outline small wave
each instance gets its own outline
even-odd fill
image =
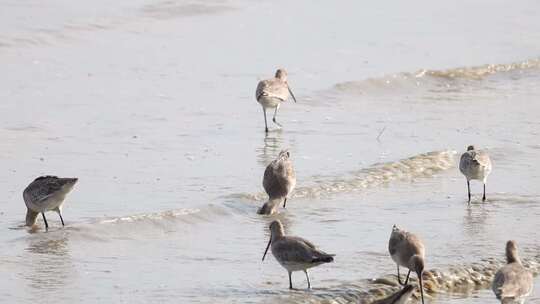
[[[458,78],[480,80],[488,76],[500,73],[505,73],[520,70],[536,69],[540,68],[540,59],[531,59],[524,61],[506,64],[488,64],[480,66],[470,67],[466,67],[443,70],[420,70],[414,74],[415,78],[428,77],[436,77],[448,79],[454,79]]]
[[[433,269],[424,271],[423,278],[425,297],[431,297],[437,294],[448,293],[466,293],[472,290],[484,289],[489,287],[497,270],[505,264],[502,260],[492,258],[468,265],[460,266],[456,266],[443,270]],[[319,288],[313,291],[309,296],[303,295],[291,301],[301,303],[323,303],[327,304],[348,303],[367,304],[376,302],[393,294],[401,288],[395,275],[387,275],[379,278],[352,283],[342,284],[329,288]],[[523,265],[536,276],[540,271],[540,255],[536,255],[523,260]],[[412,285],[418,285],[418,280],[412,275],[410,279]],[[419,299],[419,290],[417,290],[414,296]]]
[[[149,213],[144,213],[126,216],[111,217],[105,218],[91,218],[75,223],[68,223],[65,228],[58,225],[53,225],[44,233],[45,229],[42,222],[30,228],[24,225],[24,223],[14,225],[9,229],[16,230],[26,230],[29,235],[19,236],[11,241],[16,243],[22,239],[39,240],[46,238],[47,242],[40,243],[36,247],[43,247],[42,251],[52,250],[51,246],[54,245],[55,240],[89,240],[97,242],[106,242],[112,239],[132,239],[139,238],[142,234],[147,235],[166,233],[174,231],[203,223],[211,222],[217,218],[221,218],[225,215],[230,215],[231,211],[227,208],[221,205],[215,205],[211,204],[200,208],[186,208]]]
[[[30,30],[17,32],[12,34],[0,35],[0,51],[2,48],[25,47],[47,46],[69,41],[74,41],[80,38],[83,33],[110,30],[118,28],[127,24],[139,24],[141,21],[141,17],[154,20],[162,20],[203,15],[217,14],[234,10],[234,7],[224,5],[219,1],[201,4],[197,3],[185,3],[185,1],[166,0],[145,5],[132,9],[115,12],[100,12],[99,16],[75,21],[67,21],[53,27],[50,23],[43,27],[34,27]],[[130,13],[134,11],[139,12],[136,14]]]
[[[431,89],[441,87],[448,91],[457,90],[464,85],[463,82],[476,81],[483,80],[492,75],[501,74],[512,72],[522,72],[527,70],[540,69],[540,58],[536,58],[507,64],[489,64],[478,66],[453,68],[442,70],[436,70],[422,69],[413,73],[409,72],[398,73],[389,75],[379,78],[370,78],[359,81],[353,81],[336,84],[334,88],[339,92],[350,94],[383,93],[388,93],[393,94],[398,90],[408,90],[420,88],[426,88]]]
[[[408,158],[393,162],[375,164],[371,167],[347,173],[347,177],[312,181],[310,185],[296,188],[291,198],[312,198],[339,193],[348,192],[359,191],[363,189],[371,188],[386,184],[392,181],[403,180],[412,180],[416,178],[430,177],[440,172],[454,167],[454,156],[458,153],[455,151],[434,151],[413,156]],[[262,201],[268,198],[264,192],[254,194],[246,193],[235,194],[224,197],[227,199],[237,199],[249,201]]]
[[[234,9],[230,6],[226,6],[215,3],[211,4],[205,3],[206,4],[192,3],[178,3],[174,1],[165,1],[161,2],[145,5],[142,10],[145,16],[161,20],[182,17],[187,17],[201,15],[215,14],[232,10]]]
[[[145,221],[158,221],[170,219],[175,219],[183,216],[195,214],[200,212],[200,209],[179,209],[177,210],[172,210],[161,212],[155,213],[134,215],[121,217],[116,217],[99,221],[98,224],[110,224],[129,223]]]

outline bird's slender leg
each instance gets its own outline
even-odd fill
[[[483,202],[487,201],[486,200],[486,184],[484,181],[483,188]]]
[[[61,220],[62,225],[63,227],[65,226],[64,221],[62,216],[62,212],[60,207],[57,208],[53,210],[56,211],[58,214]]]
[[[275,109],[275,110],[273,118],[273,122],[280,127],[282,127],[282,125],[281,124],[277,122],[276,118],[278,109],[279,109],[280,105],[281,104],[278,104]]]
[[[409,270],[404,284],[405,285],[409,284],[408,283],[409,278],[410,276],[411,270]]]
[[[406,284],[402,283],[400,277],[399,264],[395,264],[397,265],[397,273],[398,283],[403,286]]]
[[[48,230],[48,223],[45,216],[44,212],[42,212],[42,216],[45,224],[46,230]]]
[[[470,182],[471,181],[467,180],[468,192],[468,204],[470,204],[471,200],[471,193],[470,186]]]
[[[423,287],[422,276],[420,273],[419,277],[419,281],[421,293],[421,296],[422,304],[424,304],[424,298]]]
[[[265,132],[268,133],[267,120],[266,109],[263,105],[263,110],[265,125]]]
[[[308,270],[304,270],[304,271],[306,275],[308,285],[308,289],[312,289],[311,288],[309,277],[307,271]]]
[[[287,197],[285,197],[284,201],[283,208],[286,208]]]
[[[289,289],[293,289],[292,282],[292,276],[291,278],[292,272],[288,272],[289,278]]]
[[[58,213],[61,220],[62,226],[64,227],[65,226],[63,218],[61,212]]]

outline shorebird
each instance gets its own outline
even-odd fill
[[[279,154],[277,158],[268,165],[265,170],[263,180],[263,186],[269,197],[269,201],[276,199],[283,199],[283,207],[285,208],[288,197],[296,185],[296,176],[290,157],[290,152],[286,150],[282,150]]]
[[[26,226],[33,226],[39,213],[41,213],[45,224],[46,229],[48,229],[48,224],[45,215],[46,211],[56,211],[60,217],[63,227],[64,225],[64,221],[62,215],[62,205],[66,196],[72,189],[78,180],[77,178],[59,178],[55,176],[42,176],[37,178],[27,186],[23,193],[24,200],[27,207],[26,222]]]
[[[397,274],[398,282],[402,285],[407,285],[411,271],[416,272],[419,280],[422,302],[423,304],[424,302],[422,279],[422,274],[424,269],[425,253],[425,249],[422,242],[416,235],[401,229],[394,225],[392,231],[389,241],[388,249],[392,259],[397,265]],[[409,269],[405,282],[403,284],[401,281],[399,270],[400,265]]]
[[[296,103],[295,97],[287,82],[287,72],[283,69],[278,69],[275,74],[275,78],[260,81],[256,89],[256,99],[263,109],[265,124],[265,132],[268,132],[266,109],[270,109],[275,108],[273,118],[273,122],[280,127],[282,126],[276,120],[277,112],[282,102],[286,101],[290,95]]]
[[[288,271],[289,279],[289,288],[292,289],[292,272],[297,271],[303,271],[306,276],[309,290],[311,287],[307,269],[326,263],[333,262],[333,257],[336,255],[326,253],[317,249],[314,244],[300,237],[289,236],[285,236],[283,227],[280,221],[276,220],[270,224],[269,228],[271,233],[269,241],[262,258],[263,262],[270,245],[272,253],[278,262]]]
[[[375,302],[372,304],[405,304],[411,296],[413,293],[415,289],[412,285],[407,284],[400,290],[386,298]]]
[[[263,215],[271,215],[277,213],[277,209],[279,206],[281,202],[281,199],[269,199],[268,201],[264,203],[262,207],[258,209],[257,213]]]
[[[492,289],[498,299],[503,303],[524,303],[525,298],[530,294],[533,288],[533,280],[532,275],[522,264],[518,252],[516,241],[509,240],[506,245],[506,253],[507,265],[503,266],[495,275],[492,285]]]
[[[479,150],[475,150],[474,146],[469,145],[466,152],[462,154],[460,161],[459,168],[462,173],[466,177],[467,181],[468,193],[468,203],[470,203],[471,199],[470,180],[479,180],[483,181],[483,201],[487,200],[486,199],[486,186],[487,178],[490,173],[492,169],[491,161],[489,155],[484,151]]]

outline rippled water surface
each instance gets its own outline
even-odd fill
[[[426,242],[427,268],[463,278],[462,283],[431,290],[428,303],[497,303],[488,286],[461,277],[466,269],[481,269],[476,275],[489,278],[488,266],[503,259],[505,240],[516,239],[531,270],[540,271],[538,219],[540,215],[540,121],[540,4],[535,1],[459,1],[436,3],[428,0],[318,3],[307,1],[128,1],[80,3],[61,0],[46,1],[0,1],[0,82],[0,166],[5,169],[0,177],[0,244],[0,303],[126,303],[319,303],[368,302],[394,290],[391,285],[375,284],[371,279],[388,277],[396,270],[386,248],[393,223],[415,232]],[[287,290],[287,274],[272,257],[260,262],[269,235],[267,225],[275,218],[281,219],[288,233],[305,237],[336,256],[335,262],[310,270],[312,290],[307,290],[303,273],[292,274],[296,290]],[[80,178],[64,207],[65,229],[52,212],[48,218],[52,229],[30,231],[22,226],[26,212],[21,193],[31,180],[44,173]],[[290,150],[297,174],[297,188],[284,211],[273,217],[258,216],[255,211],[266,200],[261,184],[264,168],[284,147]],[[272,75],[277,67],[285,67],[298,102],[283,104],[277,118],[285,126],[265,134],[262,112],[253,95],[257,82]],[[487,202],[481,203],[481,183],[472,182],[473,203],[467,206],[466,183],[455,162],[469,143],[488,150],[494,167],[487,186]],[[536,290],[527,303],[540,303],[540,293]]]

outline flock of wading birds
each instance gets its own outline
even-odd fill
[[[389,240],[388,249],[391,257],[397,266],[397,280],[403,289],[378,303],[382,304],[405,303],[414,291],[414,287],[408,284],[410,274],[413,270],[417,275],[419,283],[422,303],[424,303],[422,276],[425,265],[425,247],[419,237],[394,225]],[[276,259],[287,271],[289,276],[289,288],[293,289],[291,274],[296,271],[304,271],[309,289],[311,287],[307,269],[326,263],[333,262],[334,254],[328,254],[316,248],[314,244],[303,238],[285,235],[283,226],[279,220],[274,220],[270,225],[270,239],[263,255],[263,262],[269,248]],[[63,227],[62,205],[66,196],[77,182],[78,178],[61,178],[54,176],[42,176],[32,181],[22,193],[27,208],[26,226],[35,226],[37,217],[41,213],[46,229],[49,225],[45,216],[45,211],[55,211],[59,216]],[[492,290],[501,303],[522,302],[531,293],[533,285],[532,275],[520,262],[516,241],[508,241],[506,245],[507,264],[496,273],[492,285]],[[285,209],[287,200],[296,185],[296,178],[289,151],[285,150],[279,153],[278,157],[267,166],[264,173],[263,186],[269,198],[258,211],[259,214],[270,215],[276,213],[282,201]],[[266,109],[274,109],[273,121],[278,127],[282,127],[276,120],[277,112],[281,104],[291,96],[296,103],[296,100],[288,84],[286,71],[278,68],[274,78],[260,81],[256,90],[256,99],[262,105],[265,121],[265,132],[268,132]],[[478,150],[469,145],[466,152],[462,154],[459,165],[460,170],[466,178],[467,182],[469,205],[471,201],[470,180],[479,180],[483,182],[483,201],[486,201],[486,180],[492,169],[490,157],[485,151]],[[400,276],[400,266],[407,268],[408,272],[403,283]]]

